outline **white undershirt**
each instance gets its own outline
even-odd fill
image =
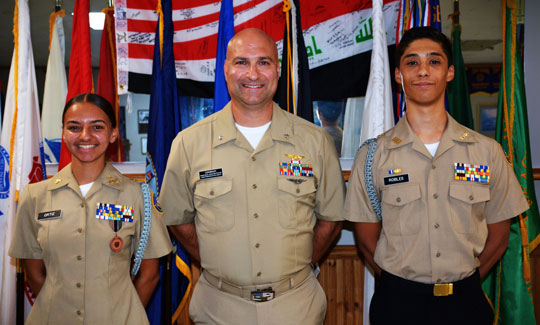
[[[424,144],[432,156],[433,157],[434,157],[437,150],[438,146],[440,143],[440,141],[435,143],[429,144]]]
[[[236,128],[241,132],[248,141],[253,148],[255,149],[258,145],[271,123],[271,121],[261,126],[255,127],[248,127],[242,126],[237,123],[235,123]]]
[[[92,186],[94,182],[92,182],[87,184],[81,185],[79,186],[80,188],[81,193],[84,198]]]

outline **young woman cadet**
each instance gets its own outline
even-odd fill
[[[105,161],[105,153],[109,144],[114,142],[118,136],[114,111],[109,103],[101,96],[94,94],[80,94],[71,99],[65,106],[63,114],[63,140],[72,155],[72,162],[53,177],[48,180],[26,186],[20,198],[15,231],[10,250],[10,256],[21,259],[31,288],[37,297],[26,324],[148,324],[144,306],[148,301],[159,278],[157,259],[171,251],[171,244],[165,227],[160,216],[152,209],[145,215],[145,200],[139,184],[125,177]],[[132,259],[139,246],[139,242],[146,240],[146,244],[139,271],[133,279],[130,275]],[[150,220],[150,230],[143,231],[145,219]]]

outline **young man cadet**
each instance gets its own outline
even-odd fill
[[[339,163],[332,140],[322,129],[279,108],[272,100],[276,91],[279,72],[279,61],[274,40],[259,29],[245,29],[236,34],[229,42],[224,70],[231,101],[225,108],[180,133],[173,142],[159,201],[164,211],[164,219],[177,239],[182,243],[194,259],[200,260],[203,271],[193,295],[190,306],[190,315],[195,323],[228,324],[323,324],[326,308],[325,294],[314,276],[311,265],[321,258],[341,228],[342,210],[345,189]]]
[[[503,254],[508,242],[510,219],[529,208],[512,169],[498,143],[459,124],[445,112],[444,96],[447,83],[454,78],[450,43],[446,36],[431,27],[418,27],[406,32],[396,49],[395,81],[403,87],[406,100],[406,114],[393,129],[386,132],[375,141],[376,147],[365,145],[358,152],[350,180],[344,211],[345,219],[355,222],[355,236],[359,249],[380,277],[380,282],[371,301],[370,316],[372,324],[492,324],[493,312],[482,291],[480,280]],[[368,152],[374,149],[374,154],[366,159]],[[380,209],[374,209],[379,201]]]

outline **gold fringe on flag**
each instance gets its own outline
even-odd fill
[[[53,27],[56,23],[56,19],[58,16],[62,18],[65,16],[65,11],[63,10],[52,12],[49,19],[49,44],[48,48],[50,52],[51,46],[53,30]]]
[[[296,100],[295,101],[294,85],[292,57],[292,52],[290,36],[290,22],[289,22],[291,7],[292,7],[290,1],[292,0],[283,0],[283,10],[286,14],[287,46],[287,58],[288,56],[286,71],[287,69],[287,111],[290,112],[290,90],[292,93],[293,109],[294,115],[297,115]]]
[[[18,76],[19,50],[19,40],[18,17],[19,10],[18,7],[18,2],[19,1],[15,0],[14,18],[13,19],[14,25],[13,29],[14,41],[14,58],[15,56],[14,65],[14,111],[12,123],[10,145],[9,160],[9,179],[11,180],[13,161],[13,156],[15,137],[17,124],[18,112]]]

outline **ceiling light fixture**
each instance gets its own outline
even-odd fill
[[[103,30],[105,19],[105,14],[102,12],[91,12],[89,13],[89,17],[90,27],[94,30]]]

